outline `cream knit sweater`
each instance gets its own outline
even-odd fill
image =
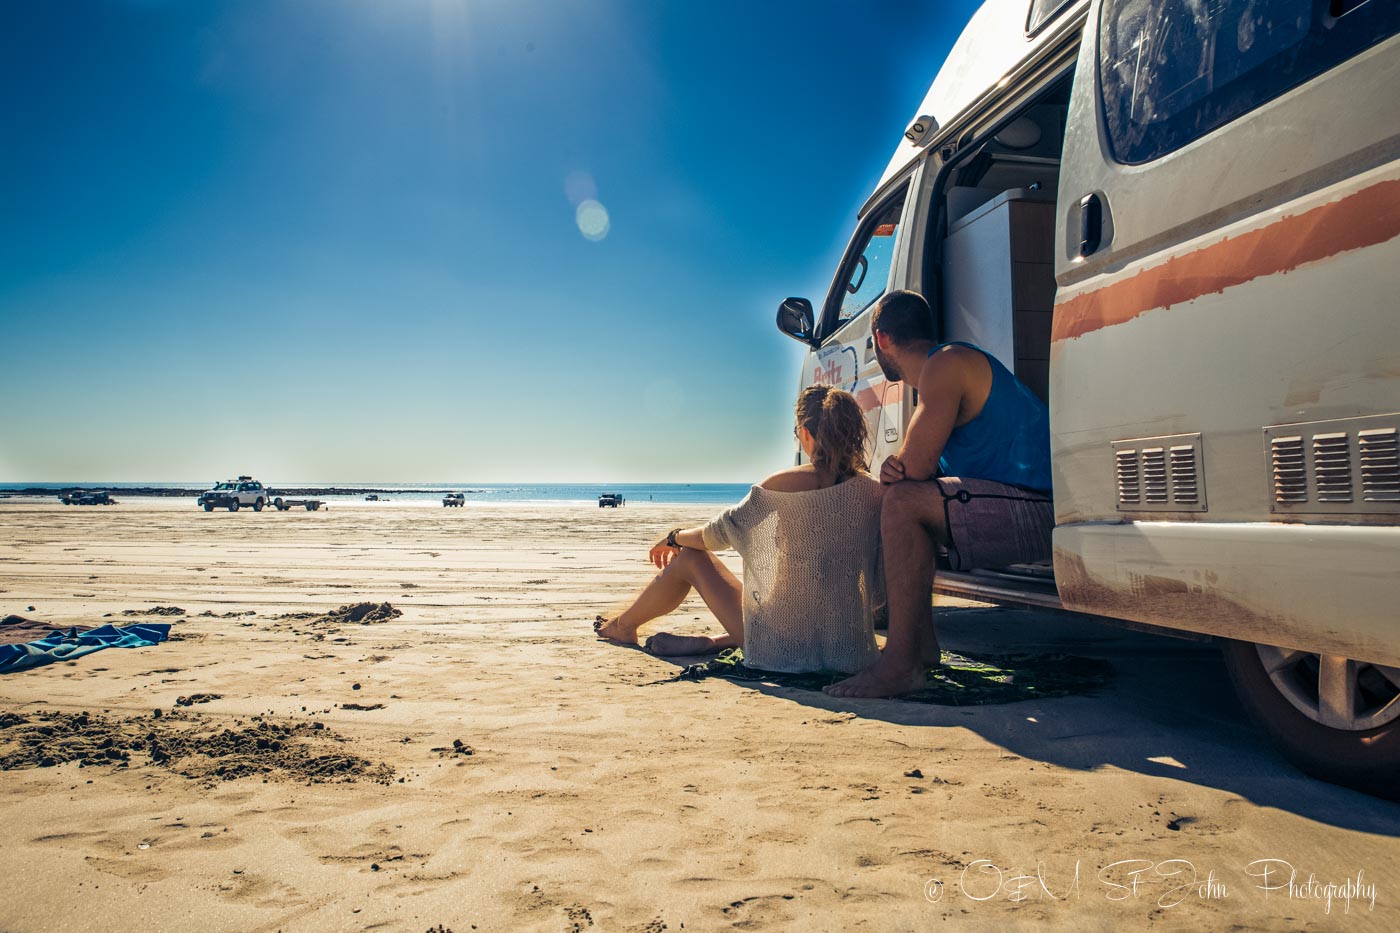
[[[878,481],[862,473],[834,486],[806,492],[776,492],[756,485],[740,503],[716,517],[703,528],[704,543],[710,551],[734,548],[743,559],[744,663],[750,667],[783,672],[828,670],[855,672],[879,658],[872,625],[873,608],[883,600],[879,514],[882,489]]]

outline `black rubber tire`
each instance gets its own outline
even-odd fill
[[[311,503],[307,503],[304,508],[308,511],[316,510],[317,506]]]
[[[1311,719],[1296,708],[1276,687],[1265,669],[1253,643],[1222,639],[1222,652],[1239,700],[1249,716],[1293,765],[1311,776],[1389,800],[1400,800],[1400,720],[1367,731],[1345,731],[1329,728]]]
[[[261,498],[259,498],[254,501],[253,508],[255,512],[261,512],[264,507],[264,500]]]
[[[205,503],[202,508],[207,512],[213,512],[214,506],[210,503]]]
[[[239,500],[235,498],[236,499],[231,500],[228,506],[228,511],[233,512],[238,512],[240,505]]]

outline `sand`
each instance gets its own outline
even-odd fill
[[[181,501],[129,499],[104,510],[11,500],[0,501],[0,613],[77,627],[144,620],[173,623],[173,640],[154,648],[117,650],[0,678],[0,871],[10,884],[0,904],[0,930],[478,930],[934,929],[949,920],[977,928],[1400,929],[1400,807],[1298,775],[1242,719],[1217,656],[1207,646],[1127,632],[1060,615],[941,600],[948,648],[1065,651],[1112,661],[1115,679],[1096,695],[967,708],[850,700],[757,683],[671,681],[679,664],[595,641],[588,621],[649,578],[645,548],[666,527],[700,522],[710,510],[692,507],[331,508],[329,512],[204,513]],[[673,618],[676,631],[708,631],[701,605],[688,603]],[[325,614],[360,601],[392,606],[372,619]]]

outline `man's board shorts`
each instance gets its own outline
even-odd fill
[[[945,525],[949,536],[948,555],[952,570],[988,569],[1049,560],[1051,556],[1051,536],[1054,525],[1053,502],[1048,494],[993,481],[974,478],[938,477],[933,479],[943,498]]]

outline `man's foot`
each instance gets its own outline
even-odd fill
[[[851,677],[823,688],[825,694],[836,697],[876,698],[897,696],[918,691],[926,686],[926,668],[922,666],[911,668],[899,668],[882,657],[880,661]]]
[[[663,632],[659,632],[648,637],[644,646],[647,651],[659,656],[684,656],[710,653],[722,649],[715,638],[708,636],[686,636]]]
[[[927,641],[920,647],[921,661],[925,669],[937,667],[942,663],[942,654],[941,649],[935,639],[931,641]]]
[[[637,645],[637,629],[620,625],[618,619],[610,620],[599,614],[594,621],[594,633],[600,638],[629,645]]]

